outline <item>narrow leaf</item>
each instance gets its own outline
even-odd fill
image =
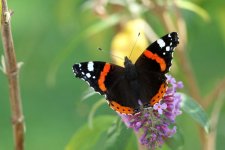
[[[127,128],[123,122],[122,122],[120,117],[119,116],[117,120],[111,127],[107,132],[107,137],[104,144],[104,148],[102,149],[107,150],[124,149],[127,145],[130,139],[130,138],[132,131],[132,130],[127,129]]]
[[[93,88],[89,88],[83,92],[82,96],[82,100],[85,100],[96,94],[96,93]]]
[[[117,14],[113,14],[115,15],[112,15],[103,20],[101,20],[94,24],[85,30],[87,31],[84,32],[84,36],[86,37],[89,37],[102,31],[112,26],[117,24],[120,20],[121,19],[121,15]]]
[[[93,127],[93,123],[94,115],[97,109],[102,105],[106,103],[106,100],[102,99],[101,99],[95,103],[92,107],[88,117],[88,124],[90,129],[94,128]]]
[[[205,10],[197,5],[189,1],[179,0],[177,0],[176,3],[180,8],[186,9],[191,11],[195,13],[201,17],[204,21],[210,21],[210,19],[209,15],[206,10]]]
[[[93,150],[93,149],[100,138],[101,134],[105,132],[116,118],[114,117],[116,116],[109,115],[106,115],[95,118],[93,121],[93,129],[88,128],[88,124],[85,125],[79,129],[78,130],[72,138],[66,147],[65,150]]]
[[[181,108],[187,113],[196,121],[202,126],[207,133],[209,132],[209,121],[206,113],[200,105],[201,104],[199,104],[192,98],[182,93],[179,94],[183,97],[182,98]]]
[[[180,128],[177,128],[177,132],[173,135],[173,137],[166,139],[166,143],[168,147],[170,147],[171,150],[179,150],[183,148],[184,143],[184,139],[182,134],[180,130],[178,129]]]

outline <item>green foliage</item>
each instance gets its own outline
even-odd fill
[[[126,149],[127,146],[129,141],[131,140],[131,136],[132,130],[128,129],[124,124],[119,117],[118,118],[114,124],[108,129],[106,138],[104,143],[105,143],[103,147],[104,150],[108,150],[121,149]]]
[[[179,127],[177,127],[177,131],[175,135],[172,137],[167,139],[166,141],[166,145],[172,150],[179,150],[183,148],[184,144],[184,138],[182,133],[179,129]]]
[[[210,19],[209,15],[206,10],[205,10],[197,5],[189,1],[181,0],[177,0],[179,1],[176,1],[177,5],[181,8],[184,9],[186,9],[195,13],[200,16],[203,20],[208,22]]]
[[[101,134],[105,132],[115,119],[115,116],[107,116],[101,115],[103,116],[97,117],[95,118],[93,122],[93,127],[91,130],[87,124],[82,127],[79,129],[77,131],[73,137],[70,141],[66,148],[66,150],[78,150],[76,149],[83,150],[92,150],[95,146],[96,142],[100,139]]]
[[[196,101],[197,100],[195,100],[189,96],[185,95],[187,94],[180,93],[182,97],[182,99],[181,108],[188,114],[204,128],[205,132],[209,133],[209,121],[205,111],[203,109]]]
[[[91,150],[95,149],[104,150],[125,149],[131,145],[130,140],[132,136],[130,130],[126,128],[126,127],[121,121],[119,117],[112,116],[108,115],[103,115],[99,117],[95,117],[93,121],[93,126],[91,129],[87,124],[82,127],[79,129],[77,131],[73,137],[70,141],[66,148],[66,150],[77,150],[75,149],[84,150]]]
[[[100,100],[95,103],[94,104],[89,114],[88,118],[88,122],[89,128],[91,128],[92,130],[93,126],[93,123],[94,115],[99,107],[104,104],[106,103],[104,99],[102,99]]]

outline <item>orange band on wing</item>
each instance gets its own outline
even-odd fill
[[[109,104],[112,109],[122,114],[133,114],[134,112],[133,108],[128,107],[124,106],[121,105],[114,101],[110,101],[110,104]]]
[[[106,88],[105,85],[104,81],[105,83],[105,78],[107,75],[110,69],[110,64],[106,63],[104,66],[103,71],[101,71],[100,76],[98,82],[99,88],[104,92],[108,89]]]
[[[153,54],[151,51],[147,50],[145,50],[144,53],[144,55],[148,58],[156,61],[160,66],[162,72],[166,70],[166,62],[163,60],[165,59],[163,59],[159,56],[157,54]]]
[[[160,87],[158,92],[150,101],[150,105],[152,106],[160,101],[163,97],[166,92],[167,87],[167,83],[163,83]]]

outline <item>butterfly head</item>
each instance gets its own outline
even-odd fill
[[[125,55],[124,64],[125,69],[126,68],[130,66],[133,66],[133,64],[131,60],[126,56]]]
[[[135,67],[135,66],[130,59],[126,56],[124,62],[125,71],[125,75],[128,80],[132,80],[137,78],[137,73]]]

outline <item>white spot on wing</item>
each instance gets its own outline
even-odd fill
[[[76,74],[76,73],[73,67],[72,66],[73,73]]]
[[[89,79],[91,76],[91,74],[90,73],[86,73],[86,75]]]
[[[165,45],[165,42],[161,39],[158,39],[157,42],[162,49]]]
[[[89,62],[87,66],[88,71],[93,71],[94,69],[94,63],[93,62]]]
[[[83,66],[80,64],[79,64],[78,63],[79,67]]]
[[[169,51],[170,50],[170,46],[167,46],[166,49],[166,51]]]

